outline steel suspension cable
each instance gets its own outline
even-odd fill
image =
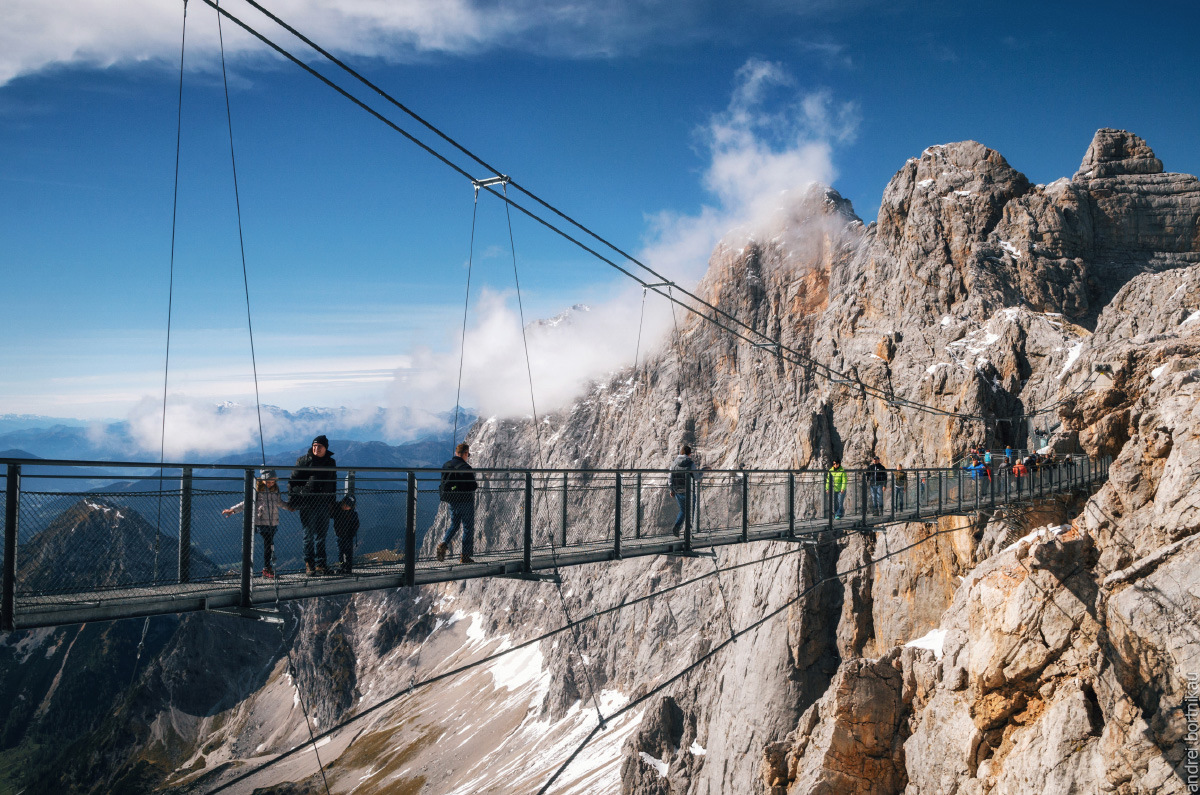
[[[160,434],[159,485],[157,499],[155,530],[155,557],[153,578],[157,581],[159,549],[159,537],[161,533],[161,512],[164,484],[165,440],[165,429],[169,365],[170,337],[173,301],[173,282],[176,235],[181,143],[183,85],[187,19],[187,0],[183,0],[183,6],[177,112],[177,127],[169,265],[168,301],[161,423]],[[136,678],[137,670],[144,647],[150,617],[146,616],[136,652],[131,681],[131,687]]]
[[[607,615],[620,612],[698,583],[715,576],[715,572],[708,572],[675,584],[594,612],[576,619],[574,624],[565,624],[481,658],[419,681],[410,681],[408,686],[389,695],[367,708],[315,735],[319,742],[337,731],[361,720],[419,689],[441,682],[556,636],[577,626]],[[266,761],[257,767],[219,785],[205,794],[210,795],[223,791],[296,754],[308,747],[310,743],[302,743]],[[799,547],[727,567],[724,572],[754,566],[803,552],[803,548]]]
[[[369,707],[315,735],[319,742],[337,731],[361,720],[419,689],[448,679],[511,654],[588,622],[653,600],[660,596],[685,588],[717,575],[714,570],[580,617],[573,624],[565,624],[481,658],[417,682],[411,680],[408,686],[385,697]],[[813,557],[818,570],[818,579],[790,602],[806,595],[822,584],[859,571],[922,545],[939,536],[954,532],[959,528],[941,529],[865,563],[827,577],[822,576],[819,555]],[[815,550],[835,543],[847,534],[842,528],[831,533],[821,530],[797,535],[811,536],[811,543],[748,561],[727,566],[722,570],[726,573],[798,554],[807,549]],[[283,752],[255,768],[217,786],[205,795],[215,795],[297,754],[310,744],[304,743]],[[884,528],[912,523],[911,519],[884,520],[874,528]],[[652,695],[679,678],[675,676],[645,696]],[[624,708],[608,718],[610,719],[629,710]],[[599,725],[592,730],[592,736],[601,729]],[[580,748],[570,756],[572,760],[579,754]],[[732,640],[726,640],[721,645],[728,645]],[[639,704],[646,699],[638,698]]]
[[[912,543],[877,558],[872,558],[864,563],[838,571],[826,577],[818,576],[817,580],[780,606],[739,630],[676,673],[615,711],[608,719],[613,720],[631,711],[692,672],[727,648],[731,647],[741,637],[758,628],[780,614],[824,584],[867,569],[901,553],[917,547],[945,533],[955,532],[957,527],[934,532]],[[575,750],[562,764],[537,793],[543,795],[603,727],[598,725],[589,733]],[[820,561],[815,552],[816,547],[840,539],[838,535],[820,542],[816,546],[803,548],[814,550],[814,558]]]
[[[659,295],[752,345],[766,345],[779,351],[780,358],[807,369],[832,383],[884,401],[893,406],[965,421],[995,421],[992,417],[948,410],[899,396],[893,392],[865,384],[859,378],[837,370],[788,346],[674,283],[585,226],[511,180],[514,187],[551,212],[592,237],[660,281],[656,284],[643,279],[513,199],[489,187],[485,189],[563,238]],[[372,115],[462,176],[475,183],[475,178],[464,169],[307,64],[299,58],[226,10],[217,8],[219,12],[267,45]],[[480,164],[485,162],[411,111],[401,103],[252,0],[247,2],[377,93],[446,140]],[[665,285],[673,286],[703,309],[662,291]],[[216,0],[203,0],[216,9]],[[1022,416],[1035,416],[1043,411],[1036,411]],[[488,171],[500,173],[489,166]]]

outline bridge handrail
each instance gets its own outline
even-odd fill
[[[591,474],[660,474],[673,471],[668,467],[656,468],[623,467],[617,468],[493,467],[472,467],[476,473]],[[23,467],[83,467],[129,469],[159,469],[160,463],[0,457],[0,468],[15,465]],[[165,470],[206,470],[255,472],[264,468],[262,464],[192,463],[173,462],[160,465]],[[336,471],[440,474],[449,470],[439,467],[385,466],[365,466],[337,463]],[[703,476],[714,474],[798,474],[803,473],[826,474],[829,468],[784,468],[772,469],[750,468],[711,469],[703,470]],[[94,473],[90,475],[56,475],[39,473],[31,477],[50,479],[72,479],[113,477],[106,473]],[[308,468],[284,464],[267,464],[266,468],[278,471],[325,471],[320,468]],[[920,466],[906,467],[903,471],[956,471],[962,467],[951,465],[947,466]],[[1071,454],[1058,458],[1059,461],[1088,459],[1083,455]],[[846,473],[867,471],[867,467],[843,468]],[[894,471],[894,467],[887,467],[889,472]]]
[[[344,559],[365,571],[339,582],[308,580],[303,568],[296,570],[298,531],[295,514],[280,513],[278,570],[290,578],[281,599],[503,574],[533,577],[539,569],[556,568],[565,553],[568,565],[649,554],[690,553],[695,549],[754,540],[832,537],[846,529],[961,514],[1091,486],[1106,478],[1109,461],[1070,455],[1051,467],[1019,477],[1008,467],[994,469],[990,477],[953,467],[910,467],[903,482],[892,468],[881,482],[866,468],[845,469],[846,489],[840,497],[829,489],[828,469],[710,469],[686,479],[683,496],[672,493],[670,469],[481,468],[475,515],[484,564],[463,573],[434,560],[433,540],[448,524],[448,512],[440,509],[436,484],[441,468],[339,466],[333,495],[354,495],[363,530],[361,551],[351,546]],[[232,503],[253,501],[255,465],[223,463],[179,464],[158,483],[157,465],[127,462],[0,458],[4,512],[3,589],[0,598],[0,629],[203,609],[223,604],[248,608],[282,585],[254,575],[255,531],[250,510],[233,520],[220,516]],[[25,620],[16,622],[18,601]],[[295,467],[273,466],[285,474]]]

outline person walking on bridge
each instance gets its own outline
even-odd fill
[[[695,468],[695,463],[690,456],[692,451],[690,445],[684,444],[672,464],[669,479],[670,492],[677,502],[679,512],[672,529],[674,535],[679,536],[686,520],[690,528],[689,508],[687,504],[688,488],[688,480]],[[695,489],[695,482],[690,485]]]
[[[322,434],[313,439],[310,450],[298,459],[288,483],[289,502],[299,511],[303,530],[303,548],[307,576],[327,574],[326,551],[327,534],[336,496],[337,482],[336,463],[328,446],[328,438]]]
[[[475,499],[474,494],[478,487],[473,469],[468,461],[470,454],[469,445],[464,442],[457,446],[453,457],[443,465],[443,470],[439,491],[440,500],[448,504],[451,518],[443,537],[436,549],[437,561],[442,562],[450,550],[453,536],[462,527],[462,547],[460,562],[464,564],[474,563]]]
[[[842,519],[844,515],[844,506],[847,483],[847,474],[840,464],[840,460],[834,459],[826,477],[826,492],[832,495],[834,519]]]
[[[881,515],[883,508],[883,490],[888,481],[888,470],[881,464],[879,456],[872,456],[872,463],[867,467],[866,478],[870,492],[870,507],[874,515]]]

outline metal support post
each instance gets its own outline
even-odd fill
[[[415,586],[416,563],[417,557],[416,525],[418,494],[415,473],[409,472],[407,476],[406,511],[405,544],[405,582],[410,587]]]
[[[828,530],[831,537],[833,532],[835,507],[836,502],[833,490],[833,476],[831,471],[827,471],[825,477],[826,508],[827,510]]]
[[[962,480],[962,469],[958,468],[956,471],[957,511],[960,515],[962,512],[962,499],[963,495]]]
[[[938,470],[938,515],[940,516],[943,512],[943,477],[944,473],[942,470]]]
[[[561,504],[561,515],[560,519],[561,539],[561,545],[565,546],[567,542],[568,514],[568,481],[569,473],[565,472],[562,475]]]
[[[788,472],[787,500],[788,526],[788,539],[794,539],[796,522],[795,517],[795,476],[794,472]]]
[[[642,507],[642,472],[637,472],[636,477],[635,512],[635,538],[640,538],[643,514]]]
[[[859,490],[861,497],[861,508],[862,524],[867,525],[868,507],[868,484],[865,476],[865,472],[861,471],[859,473],[860,488]]]
[[[523,571],[529,574],[532,570],[532,524],[533,518],[532,514],[533,492],[532,473],[528,471],[525,474],[524,505],[524,532]]]
[[[615,475],[615,495],[614,518],[614,559],[621,559],[621,533],[622,511],[622,474],[618,471]]]
[[[888,476],[890,479],[890,484],[885,484],[886,489],[890,485],[890,504],[891,502],[890,518],[895,521],[896,509],[896,487],[895,474],[894,471]]]
[[[182,470],[178,534],[178,582],[187,584],[190,580],[190,558],[191,542],[193,469],[185,466]],[[251,506],[247,505],[243,508],[248,514],[252,511]]]
[[[254,511],[254,481],[252,469],[247,469],[244,473],[244,499],[242,537],[241,589],[240,606],[247,609],[251,606],[250,593],[251,577]]]
[[[741,480],[741,541],[745,544],[748,540],[748,529],[749,525],[748,508],[748,474],[744,471],[740,472]]]
[[[0,596],[0,630],[11,631],[15,629],[15,590],[19,505],[19,492],[20,464],[7,464],[6,487],[3,575],[2,580],[2,596]]]
[[[684,521],[684,551],[691,551],[692,547],[691,504],[691,498],[693,486],[692,479],[685,476],[684,481],[684,494],[685,498],[683,511]]]

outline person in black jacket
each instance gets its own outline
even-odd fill
[[[470,455],[469,444],[461,443],[456,447],[455,456],[444,464],[439,492],[442,501],[446,502],[450,508],[451,520],[436,551],[438,561],[444,561],[454,535],[462,526],[462,544],[461,563],[473,563],[474,525],[474,493],[478,487],[473,470],[468,461]]]
[[[323,575],[327,573],[326,554],[326,545],[329,523],[336,497],[337,478],[336,463],[328,446],[328,439],[324,434],[313,439],[310,451],[298,459],[288,484],[289,503],[298,508],[303,529],[303,546],[307,575]]]
[[[873,515],[881,514],[883,507],[883,489],[888,481],[887,469],[881,464],[879,456],[873,456],[872,462],[867,468],[865,479],[869,487],[870,499],[870,505]]]

